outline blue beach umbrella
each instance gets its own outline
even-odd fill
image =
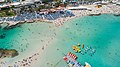
[[[14,64],[14,67],[18,67],[18,65]]]

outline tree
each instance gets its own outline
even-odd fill
[[[53,0],[56,2],[61,2],[61,0]]]
[[[41,0],[41,1],[46,3],[54,0]]]

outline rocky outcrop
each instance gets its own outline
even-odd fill
[[[11,58],[17,56],[19,54],[18,51],[17,51],[14,49],[0,49],[0,58],[11,57]]]
[[[114,14],[114,16],[120,16],[120,14]]]
[[[89,16],[98,16],[102,14],[100,13],[97,13],[93,14],[89,14]]]

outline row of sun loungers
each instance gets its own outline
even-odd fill
[[[27,12],[23,13],[23,14],[12,17],[0,17],[0,22],[6,22],[9,21],[7,22],[11,21],[16,22],[23,21],[27,21],[37,19],[42,19],[53,20],[64,17],[70,17],[75,15],[71,12],[66,10],[63,11],[58,11],[54,13],[44,14],[46,13],[36,12],[29,13]]]

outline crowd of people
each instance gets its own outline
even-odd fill
[[[22,14],[16,16],[10,17],[0,17],[0,22],[10,22],[8,21],[15,22],[27,21],[25,22],[29,21],[33,21],[37,19],[44,19],[49,20],[53,20],[63,17],[67,17],[74,16],[74,14],[68,10],[60,10],[58,11],[57,11],[53,13],[41,12],[36,12],[36,11],[29,13],[31,12],[26,12]]]

